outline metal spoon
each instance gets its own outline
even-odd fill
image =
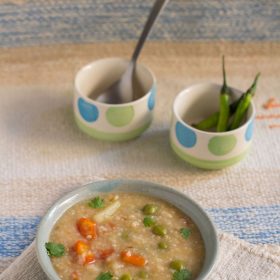
[[[112,104],[120,104],[130,102],[135,99],[135,95],[133,91],[133,76],[135,69],[137,59],[148,36],[155,22],[159,15],[161,10],[162,10],[169,0],[156,0],[156,1],[151,11],[141,35],[135,49],[127,68],[120,78],[116,82],[103,92],[99,94],[94,92],[94,96],[99,96],[95,99],[101,102]]]

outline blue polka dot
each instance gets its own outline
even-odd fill
[[[84,120],[85,120],[88,122],[93,122],[97,120],[99,115],[99,112],[96,106],[85,101],[84,99],[80,98],[78,100],[78,106],[80,113]]]
[[[250,141],[252,139],[253,133],[254,124],[252,120],[251,122],[248,126],[246,130],[245,137],[246,141]]]
[[[151,93],[148,100],[148,107],[150,111],[154,109],[155,103],[155,101],[156,89],[154,85],[151,91]]]
[[[176,136],[180,144],[188,148],[194,147],[197,141],[197,138],[195,132],[189,128],[183,125],[182,123],[178,122],[176,124]]]

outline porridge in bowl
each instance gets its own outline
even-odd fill
[[[52,231],[46,249],[58,276],[62,279],[77,280],[99,280],[162,279],[181,280],[195,279],[199,274],[203,265],[205,254],[204,244],[200,232],[191,219],[178,209],[165,201],[155,198],[133,193],[121,193],[100,194],[88,200],[77,203],[65,212],[57,222]]]

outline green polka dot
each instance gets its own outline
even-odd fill
[[[134,110],[132,106],[129,106],[125,107],[112,107],[108,109],[106,113],[106,117],[109,123],[114,126],[119,127],[121,127],[129,124],[132,120],[134,116]]]
[[[233,135],[228,135],[226,136],[216,136],[210,139],[208,146],[210,152],[215,155],[218,156],[226,155],[232,151],[236,145],[237,141],[236,137]]]

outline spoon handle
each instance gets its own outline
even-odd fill
[[[132,63],[136,61],[147,38],[152,28],[154,23],[158,17],[160,12],[168,2],[170,0],[156,0],[156,1],[153,7],[147,20],[144,28],[138,42],[131,59]]]

